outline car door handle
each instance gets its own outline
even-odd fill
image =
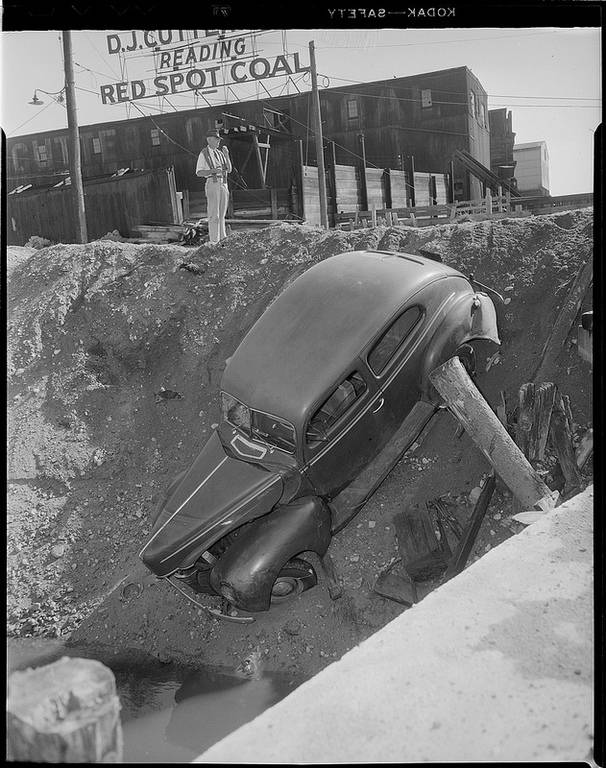
[[[372,411],[373,414],[378,412],[383,406],[385,401],[384,398],[385,397],[382,397],[379,402],[379,403],[375,409],[373,410]]]

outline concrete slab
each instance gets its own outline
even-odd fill
[[[593,490],[592,486],[492,551],[274,706],[206,751],[194,762],[312,763],[460,761],[562,761],[587,759],[593,744],[593,705],[592,524]]]

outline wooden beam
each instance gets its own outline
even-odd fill
[[[480,494],[470,518],[457,545],[456,549],[452,557],[444,574],[443,581],[446,581],[458,574],[464,569],[474,544],[477,538],[480,528],[494,491],[496,484],[496,478],[494,470],[486,480]]]
[[[572,443],[570,426],[563,397],[559,394],[553,405],[553,411],[551,415],[550,440],[558,459],[565,481],[564,495],[569,496],[581,486],[581,480]]]
[[[519,413],[516,428],[516,442],[529,461],[543,460],[548,437],[551,414],[556,394],[556,387],[551,381],[539,384],[529,383],[523,385],[519,391]]]
[[[7,760],[17,762],[46,763],[122,763],[122,733],[119,713],[120,707],[113,672],[97,660],[64,657],[54,663],[33,669],[14,672],[8,680],[7,715]]]
[[[530,510],[540,502],[544,505],[551,506],[552,493],[512,439],[492,409],[482,396],[466,371],[459,359],[455,357],[450,359],[430,373],[430,381],[442,396],[450,409],[463,425],[471,438],[488,460],[511,491],[519,500],[525,510]]]
[[[262,186],[265,187],[265,174],[262,160],[259,146],[258,137],[256,134],[253,134],[253,148],[254,150],[258,168],[262,182]]]
[[[553,366],[563,347],[586,292],[593,279],[593,262],[590,256],[587,262],[580,267],[564,302],[561,307],[551,331],[542,351],[536,371],[532,379],[539,382]]]
[[[576,458],[577,467],[581,470],[593,451],[593,429],[590,428],[585,434],[577,447],[575,456]]]

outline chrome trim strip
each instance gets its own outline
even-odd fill
[[[229,517],[239,511],[244,506],[269,489],[276,481],[281,480],[281,476],[278,476],[273,478],[267,483],[259,489],[257,493],[245,499],[235,508],[228,511],[223,518],[215,523],[209,528],[198,534],[161,560],[160,562],[163,563],[173,557],[185,548],[188,547],[201,537],[207,535],[209,530],[218,526],[226,524],[224,517]]]
[[[268,449],[264,446],[259,445],[255,443],[247,441],[246,439],[239,434],[236,434],[230,442],[230,444],[237,453],[243,456],[250,458],[260,459],[264,458],[267,453]],[[236,446],[237,441],[241,442],[246,446],[252,450],[256,450],[257,454],[251,453],[247,453]]]
[[[219,463],[204,479],[187,498],[154,534],[145,545],[139,554],[139,558],[144,551],[165,527],[202,487],[228,459],[226,455]]]

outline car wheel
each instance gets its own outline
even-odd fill
[[[317,584],[317,577],[314,569],[309,563],[302,559],[298,558],[293,558],[281,569],[272,588],[271,595],[271,604],[273,605],[289,601]]]

